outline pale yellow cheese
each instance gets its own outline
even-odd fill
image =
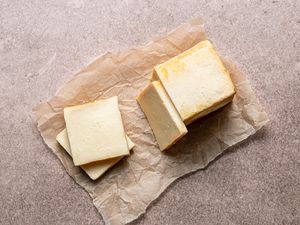
[[[129,154],[121,116],[118,105],[118,100],[116,96],[108,99],[97,101],[90,103],[64,108],[64,114],[67,131],[72,152],[73,161],[75,165],[81,165],[101,160],[127,155]]]
[[[235,90],[229,74],[210,42],[206,40],[199,43],[190,49],[175,57],[159,65],[155,66],[152,79],[155,80],[160,80],[165,89],[180,115],[185,124],[189,124],[194,120],[207,114],[223,106],[232,100]]]
[[[105,160],[89,163],[90,164],[81,165],[81,167],[87,174],[91,179],[95,180],[99,178],[101,176],[110,168],[123,158],[122,155],[121,157],[117,157]],[[56,139],[59,143],[66,151],[72,158],[71,148],[69,142],[67,131],[68,130],[64,129],[57,135]],[[131,150],[134,146],[134,144],[126,134],[126,140],[128,145],[128,149]]]
[[[173,144],[188,132],[184,124],[174,106],[165,91],[160,82],[154,81],[145,88],[142,93],[138,96],[137,100],[146,116],[161,150],[165,150]]]

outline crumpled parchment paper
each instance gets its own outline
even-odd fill
[[[153,66],[166,60],[186,50],[205,38],[203,25],[200,19],[196,19],[179,27],[165,36],[151,42],[143,47],[135,48],[117,53],[107,53],[97,59],[77,74],[56,93],[51,99],[36,106],[33,110],[37,118],[38,127],[45,142],[61,161],[70,176],[90,194],[96,207],[103,217],[106,224],[122,224],[130,222],[145,212],[146,208],[154,200],[176,179],[190,172],[203,168],[229,147],[245,139],[255,132],[268,122],[268,117],[259,104],[245,76],[235,68],[232,63],[223,60],[226,66],[231,73],[237,92],[231,104],[188,126],[189,133],[173,147],[165,152],[161,152],[158,148],[156,141],[144,115],[135,99],[138,94],[149,82]],[[102,177],[96,181],[92,181],[79,167],[75,167],[71,159],[55,140],[56,136],[65,126],[63,115],[63,107],[80,104],[102,98],[110,97],[118,94],[121,113],[127,134],[136,144],[132,154],[122,160]]]

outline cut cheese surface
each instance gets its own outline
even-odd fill
[[[127,155],[129,154],[121,116],[118,105],[118,100],[116,96],[108,99],[97,101],[90,103],[64,108],[64,114],[69,141],[72,152],[73,161],[75,165],[80,165],[90,163],[96,161]]]
[[[123,158],[124,157],[115,157],[115,158],[89,163],[90,164],[81,165],[81,167],[87,174],[90,178],[94,180],[99,178],[101,176],[110,168]],[[68,130],[64,129],[57,135],[56,139],[61,146],[65,149],[68,154],[72,157],[71,148],[69,142],[67,131]],[[129,150],[133,148],[134,144],[126,134],[126,139],[128,146]]]
[[[173,144],[184,135],[188,132],[184,124],[174,106],[166,93],[164,89],[159,81],[154,81],[145,88],[142,93],[138,96],[137,100],[146,116],[161,150],[165,150]]]
[[[217,109],[231,101],[235,92],[230,76],[210,42],[206,40],[199,43],[190,49],[175,57],[163,63],[158,65],[154,68],[152,80],[160,80],[165,89],[180,115],[185,124],[188,124],[194,120],[207,114]]]

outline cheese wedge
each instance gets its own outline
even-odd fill
[[[96,161],[127,155],[129,154],[121,116],[118,106],[118,100],[116,96],[108,99],[97,101],[90,103],[64,108],[64,114],[70,145],[72,151],[73,161],[76,166],[89,163]]]
[[[89,163],[90,164],[81,165],[81,167],[92,180],[96,180],[97,179],[101,176],[110,168],[123,158],[124,157],[115,157],[115,158]],[[64,129],[57,135],[56,139],[61,146],[65,149],[68,154],[72,157],[71,148],[69,142],[67,131],[68,130]],[[130,150],[134,147],[134,144],[126,134],[126,139],[129,151]]]
[[[168,148],[188,132],[184,124],[174,106],[166,93],[164,89],[159,81],[154,81],[145,88],[142,93],[138,96],[137,100],[145,114],[152,129],[159,146],[162,151]]]
[[[196,119],[206,115],[211,112],[223,106],[231,101],[235,92],[230,76],[210,42],[206,40],[199,43],[190,49],[175,57],[159,65],[155,66],[153,73],[152,80],[160,80],[166,91],[176,108],[185,124],[189,124]]]

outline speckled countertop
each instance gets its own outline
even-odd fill
[[[213,41],[220,53],[233,59],[246,74],[271,120],[269,124],[252,137],[231,149],[206,169],[181,178],[169,187],[161,197],[150,206],[146,214],[132,224],[210,224],[300,224],[300,40],[300,2],[295,0],[277,1],[273,0],[259,1],[208,1],[200,0],[178,1],[153,1],[113,0],[109,1],[83,0],[52,1],[48,0],[34,1],[0,0],[0,211],[0,224],[84,224],[103,224],[102,219],[94,207],[88,194],[70,178],[57,158],[45,145],[40,137],[31,113],[31,108],[41,101],[48,98],[77,71],[97,56],[108,51],[115,51],[142,44],[169,31],[184,22],[199,15],[204,19],[209,38]]]

